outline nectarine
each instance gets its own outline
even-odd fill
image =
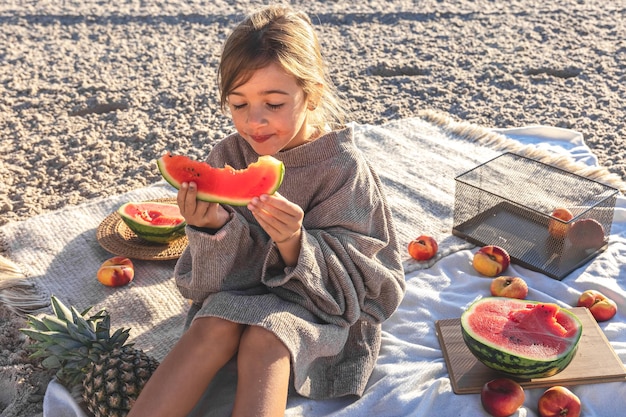
[[[572,213],[568,208],[560,207],[553,210],[551,214],[552,218],[548,221],[548,230],[550,235],[555,238],[559,239],[563,239],[567,234],[570,228],[571,224],[567,223],[574,217]]]
[[[426,235],[421,235],[415,239],[410,242],[408,246],[408,251],[411,256],[415,259],[421,261],[429,260],[436,255],[438,248],[438,244],[434,238],[430,236]]]
[[[493,417],[506,417],[515,413],[523,404],[525,400],[525,394],[523,389],[520,384],[509,378],[497,378],[484,384],[481,391],[481,402],[485,410]]]
[[[498,246],[492,245],[487,245],[479,249],[474,255],[472,264],[476,271],[486,276],[494,277],[500,274],[506,270],[510,263],[510,257],[507,251]]]
[[[104,285],[114,287],[126,285],[132,281],[134,277],[134,266],[132,262],[129,258],[121,256],[117,256],[104,261],[97,272],[97,280]]]
[[[490,288],[491,295],[495,296],[521,299],[525,299],[528,293],[528,285],[521,277],[505,276],[500,276],[493,279]]]
[[[586,290],[579,297],[577,305],[579,307],[585,307],[589,309],[592,315],[598,322],[610,320],[617,312],[617,304],[612,300],[600,292],[595,290]]]
[[[538,412],[541,417],[580,417],[581,403],[579,397],[565,387],[561,386],[553,386],[545,391],[539,399],[538,402]]]

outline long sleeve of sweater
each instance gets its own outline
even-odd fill
[[[330,175],[338,185],[331,195],[308,209],[303,228],[300,255],[296,266],[285,268],[276,249],[271,250],[266,260],[263,276],[263,283],[283,298],[301,304],[328,323],[350,326],[360,319],[376,323],[382,322],[394,312],[402,298],[404,287],[404,277],[399,262],[394,229],[390,222],[391,214],[388,209],[377,178],[368,169],[357,169],[341,176],[341,170],[334,175]],[[332,184],[326,184],[332,189]]]
[[[249,289],[259,285],[264,255],[269,249],[270,243],[258,225],[252,225],[238,213],[231,208],[226,206],[230,213],[230,220],[214,234],[210,234],[187,227],[186,232],[189,242],[188,248],[184,251],[176,265],[175,272],[178,288],[183,296],[196,302],[202,302],[209,294],[221,291],[239,291]]]

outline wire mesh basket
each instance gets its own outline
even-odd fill
[[[510,261],[560,280],[607,248],[618,190],[604,184],[538,161],[509,152],[484,163],[456,177],[455,203],[452,233],[480,246],[497,245],[506,250],[511,257]],[[573,217],[568,220],[554,212],[558,208],[565,209]]]

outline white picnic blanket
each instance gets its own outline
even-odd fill
[[[406,260],[407,293],[397,312],[383,326],[383,342],[379,360],[363,397],[316,401],[294,396],[289,397],[286,416],[328,417],[457,416],[486,416],[477,394],[458,395],[453,392],[443,353],[435,332],[435,322],[442,319],[457,318],[470,303],[480,297],[488,295],[490,279],[482,277],[472,269],[471,260],[476,248],[450,234],[454,194],[454,176],[501,153],[506,146],[492,142],[481,143],[460,141],[448,147],[449,132],[421,119],[410,119],[379,126],[355,126],[355,132],[364,151],[383,171],[381,176],[391,188],[397,182],[390,199],[399,216],[400,236],[405,240],[421,231],[436,236],[442,247],[440,254],[432,263],[420,264]],[[565,307],[574,306],[580,293],[587,289],[597,289],[616,300],[619,310],[616,317],[600,326],[622,363],[626,362],[626,198],[621,194],[617,200],[608,249],[593,260],[559,281],[513,264],[506,274],[522,276],[530,286],[528,299],[553,302]],[[139,261],[137,282],[126,290],[125,298],[146,309],[144,314],[147,325],[136,318],[126,323],[122,314],[114,316],[114,324],[134,327],[133,336],[138,345],[161,357],[175,339],[184,314],[185,303],[177,299],[168,275],[173,264],[162,264],[160,272],[141,283],[143,272],[153,267]],[[46,267],[31,271],[31,275],[57,282],[49,291],[62,289],[68,261],[76,257],[65,245],[78,241],[83,247],[83,261],[95,264],[109,256],[93,242],[93,230],[97,223],[72,232],[62,242],[41,240],[36,251],[11,241],[19,228],[4,228],[8,256],[22,265],[48,261]],[[541,126],[499,131],[524,149],[533,148],[542,153],[579,161],[593,168],[597,161],[578,132]],[[622,382],[570,386],[583,402],[582,416],[623,416],[626,408],[626,385]],[[194,416],[229,416],[233,393],[234,374],[227,368],[219,384],[194,412]],[[44,400],[44,417],[85,417],[61,385],[51,381]],[[171,192],[162,183],[152,187],[109,199],[99,214],[103,216],[120,202],[131,197],[154,198]],[[159,321],[150,320],[157,306],[141,294],[153,285],[159,285],[174,292],[164,295],[160,303],[170,303]],[[544,389],[526,389],[526,401],[516,416],[537,417],[536,403]],[[90,287],[106,307],[121,306],[112,290]],[[67,294],[71,301],[82,307],[93,295]],[[464,156],[461,164],[440,172],[437,167],[457,158],[457,154]],[[434,196],[424,205],[422,194]],[[45,253],[54,255],[55,261],[45,260]],[[78,216],[85,207],[80,207],[71,212]],[[411,148],[412,141],[419,141],[418,149]],[[413,217],[403,217],[412,211],[418,213]],[[443,211],[438,222],[435,211]],[[87,211],[94,214],[93,203]],[[156,343],[157,335],[165,344]],[[410,181],[422,182],[418,187]]]

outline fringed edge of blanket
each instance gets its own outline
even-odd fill
[[[5,237],[0,232],[0,302],[10,309],[13,312],[21,316],[29,314],[35,314],[47,311],[50,306],[49,298],[40,292],[33,281],[28,278],[18,265],[3,255],[6,251],[7,247]]]
[[[568,171],[615,188],[620,191],[622,195],[626,195],[626,182],[618,175],[611,172],[605,167],[591,166],[574,160],[566,155],[554,155],[530,145],[524,145],[501,134],[482,126],[452,119],[450,115],[432,110],[419,111],[417,116],[443,129],[447,132],[462,139],[473,141],[499,151],[512,152]]]

